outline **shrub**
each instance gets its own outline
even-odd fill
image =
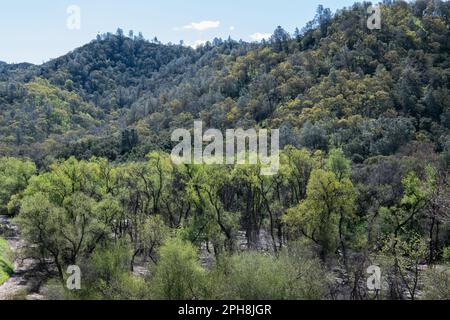
[[[9,277],[12,274],[13,270],[13,262],[12,264],[13,256],[12,252],[10,249],[8,244],[4,239],[0,238],[0,285],[4,283]]]
[[[152,280],[152,290],[156,299],[169,300],[187,300],[198,299],[203,296],[205,279],[205,272],[199,263],[197,251],[192,244],[181,240],[177,238],[169,239],[160,249],[160,258],[155,270],[154,278]]]

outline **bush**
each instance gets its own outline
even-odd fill
[[[192,244],[181,240],[176,237],[167,241],[160,249],[160,258],[155,270],[154,278],[152,280],[152,290],[155,298],[163,300],[185,300],[200,299],[204,295],[205,273],[199,262],[197,251]]]
[[[327,133],[325,129],[318,125],[314,125],[310,122],[306,122],[301,131],[299,139],[302,146],[308,148],[312,150],[318,150],[328,151],[328,140]]]
[[[308,300],[325,298],[327,291],[328,280],[327,273],[322,266],[318,258],[304,244],[292,243],[289,247],[283,250],[278,257],[263,253],[253,252],[246,252],[222,259],[211,273],[211,281],[215,287],[212,297],[216,299],[269,300],[300,299]]]
[[[285,298],[288,287],[289,276],[284,272],[284,268],[280,261],[272,256],[254,252],[246,252],[231,257],[229,274],[226,280],[225,290],[226,299],[261,300],[280,300]]]
[[[139,300],[148,299],[150,296],[148,287],[144,279],[133,276],[130,272],[131,249],[126,245],[120,243],[108,247],[96,250],[91,259],[85,265],[82,269],[82,290],[78,292],[72,292],[68,294],[68,298],[83,299],[121,300]]]
[[[0,285],[4,283],[9,277],[12,274],[13,270],[13,262],[12,264],[13,256],[12,252],[10,249],[8,244],[4,239],[0,238]]]
[[[301,300],[318,300],[325,299],[328,293],[329,287],[333,281],[332,275],[328,272],[321,262],[317,255],[313,250],[309,241],[302,241],[298,242],[293,242],[288,245],[280,255],[280,260],[289,278],[288,289],[286,299]]]
[[[12,158],[0,158],[0,214],[18,214],[18,203],[22,196],[22,192],[27,186],[29,179],[35,174],[36,168],[34,163],[28,160],[23,160]]]
[[[426,300],[450,300],[450,271],[448,267],[442,266],[435,266],[426,271],[425,275],[424,288],[424,294],[422,298]]]

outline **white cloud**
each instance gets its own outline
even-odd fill
[[[190,29],[199,31],[203,31],[211,29],[218,28],[220,25],[220,21],[203,21],[199,22],[193,22],[188,25],[185,26],[181,29],[186,29],[190,30]]]
[[[258,32],[251,35],[250,36],[251,40],[256,41],[262,41],[264,39],[268,40],[272,35],[273,34],[268,33],[260,33]]]
[[[232,31],[236,30],[235,29],[235,27],[234,26],[230,26],[229,30]]]
[[[205,40],[197,40],[193,42],[194,43],[189,44],[189,46],[195,49],[205,44],[206,44],[207,41]]]

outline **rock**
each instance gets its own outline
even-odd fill
[[[0,234],[8,243],[15,256],[14,265],[14,271],[10,278],[2,285],[0,287],[0,300],[6,300],[17,299],[22,300],[32,298],[29,300],[37,300],[36,298],[40,296],[37,292],[40,286],[41,285],[35,285],[41,281],[36,278],[42,275],[38,272],[36,272],[37,265],[37,261],[23,256],[23,249],[27,247],[26,242],[21,239],[17,226],[11,223],[10,217],[0,216]]]

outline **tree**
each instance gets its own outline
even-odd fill
[[[134,251],[133,256],[131,260],[131,270],[133,270],[134,260],[136,256],[143,253],[145,257],[149,257],[153,262],[157,262],[155,255],[156,253],[163,244],[170,234],[170,229],[166,225],[160,216],[151,216],[146,219],[139,232],[141,236],[139,237],[140,242],[137,247],[138,249]]]
[[[314,125],[310,122],[306,122],[301,131],[300,138],[300,142],[303,147],[306,147],[312,150],[316,150],[318,149],[326,151],[328,148],[328,140],[326,131],[321,127],[317,125]]]
[[[189,200],[195,207],[196,214],[186,221],[186,229],[189,233],[189,239],[195,243],[202,241],[206,241],[208,246],[211,240],[214,248],[214,254],[219,255],[225,249],[232,252],[235,248],[235,238],[237,230],[238,218],[237,214],[230,210],[228,202],[232,200],[233,194],[230,182],[232,176],[228,167],[222,166],[195,165],[185,167],[183,172],[185,181],[187,188],[186,192]]]
[[[386,244],[382,251],[383,258],[386,260],[384,268],[386,271],[386,278],[390,286],[390,295],[391,299],[403,299],[405,290],[408,294],[408,298],[416,301],[419,288],[423,275],[422,265],[426,261],[427,253],[427,246],[422,236],[416,233],[411,233],[409,238],[402,238],[394,239]]]
[[[173,238],[168,240],[159,250],[160,258],[156,267],[154,278],[152,279],[153,293],[157,299],[174,300],[189,300],[202,298],[202,286],[204,285],[205,273],[199,263],[197,255],[197,251],[192,245],[177,238]]]
[[[101,248],[97,248],[90,259],[89,259],[82,265],[83,285],[80,291],[70,292],[65,294],[70,298],[74,296],[78,299],[91,299],[95,300],[99,299],[110,300],[142,300],[151,298],[150,289],[144,279],[135,276],[129,273],[129,266],[131,258],[131,252],[130,247],[125,243],[119,242]]]
[[[34,163],[28,160],[23,160],[12,158],[0,158],[0,214],[4,214],[8,212],[14,215],[18,213],[18,207],[24,191],[28,184],[29,180],[36,172],[36,167]]]
[[[318,25],[321,33],[321,37],[325,37],[327,34],[328,28],[332,22],[332,13],[330,9],[329,8],[325,8],[321,5],[319,5],[316,12],[315,21]]]
[[[295,299],[324,299],[327,293],[329,281],[320,260],[310,251],[305,243],[291,243],[276,256],[257,252],[244,252],[220,259],[210,273],[213,290],[213,297],[230,300],[272,300]]]
[[[339,181],[334,173],[320,169],[317,169],[312,172],[310,180],[308,184],[307,197],[296,207],[289,209],[284,221],[294,233],[300,231],[302,235],[313,241],[321,246],[321,256],[323,259],[337,248],[337,243],[340,243],[345,264],[346,262],[346,246],[342,220],[347,219],[351,219],[354,214],[355,206],[355,197],[353,184],[348,178]]]
[[[412,120],[408,118],[399,117],[395,118],[386,118],[382,117],[374,121],[367,121],[363,130],[363,136],[369,139],[368,143],[370,144],[370,153],[377,155],[388,155],[393,154],[402,146],[408,143],[411,139],[414,132],[414,126]]]
[[[110,217],[104,215],[104,210],[96,205],[105,195],[106,191],[111,184],[111,175],[101,175],[102,167],[106,165],[104,160],[80,161],[72,158],[64,162],[52,165],[52,171],[32,178],[29,185],[25,191],[17,221],[24,237],[32,246],[33,253],[44,262],[48,259],[56,266],[61,282],[64,278],[64,266],[76,264],[81,258],[88,257],[100,243],[108,241],[112,231],[107,223]]]
[[[423,263],[427,255],[427,247],[420,233],[419,222],[420,216],[428,201],[426,191],[423,185],[415,173],[411,172],[403,179],[404,193],[399,205],[391,208],[384,208],[380,209],[380,213],[383,219],[385,238],[385,246],[383,250],[387,256],[393,260],[392,265],[392,271],[389,279],[391,287],[391,296],[395,298],[399,298],[403,297],[403,289],[401,284],[406,287],[412,300],[415,299],[418,286],[420,271],[419,265]],[[413,280],[409,281],[411,275]],[[410,269],[412,272],[410,276]]]
[[[307,187],[312,171],[316,168],[317,164],[315,160],[311,155],[310,152],[305,149],[298,149],[291,147],[286,147],[283,153],[281,153],[281,165],[280,172],[288,184],[290,191],[290,193],[284,192],[285,198],[285,205],[289,207],[296,205],[306,197]]]
[[[429,270],[425,273],[425,277],[424,294],[423,299],[428,300],[450,300],[450,270],[448,266],[443,268],[438,266],[434,266]]]
[[[400,106],[406,114],[413,116],[419,116],[420,112],[418,111],[417,106],[418,101],[422,94],[422,91],[420,81],[420,77],[417,71],[410,67],[404,69],[398,82],[396,91],[398,102]]]
[[[145,253],[145,256],[151,258],[154,250],[162,241],[168,232],[165,226],[166,221],[172,223],[174,218],[173,213],[176,204],[172,203],[172,193],[170,190],[173,178],[172,175],[173,168],[168,155],[157,152],[152,152],[147,157],[149,161],[141,163],[131,163],[124,165],[119,169],[118,180],[118,192],[117,196],[120,200],[122,209],[125,214],[121,222],[120,231],[120,236],[127,236],[132,244],[133,250],[131,265],[132,271],[136,257]]]
[[[351,172],[351,166],[350,162],[345,156],[342,150],[340,149],[335,149],[330,152],[329,157],[327,161],[327,166],[328,170],[329,170],[335,174],[336,178],[340,181],[350,178]]]
[[[298,27],[296,27],[294,33],[294,38],[298,41],[300,41],[301,35],[301,33]]]
[[[229,269],[226,273],[230,275],[226,278],[224,291],[226,299],[253,300],[281,300],[287,297],[288,275],[284,271],[280,260],[272,256],[250,251],[249,253],[242,253],[231,257]]]
[[[122,38],[124,37],[124,33],[123,29],[119,28],[118,28],[116,32],[117,37]]]
[[[232,178],[238,194],[237,204],[242,217],[242,225],[246,232],[248,249],[256,249],[260,247],[260,233],[264,225],[264,221],[268,216],[271,226],[271,233],[274,249],[276,246],[273,231],[275,220],[275,216],[271,209],[270,202],[272,198],[270,194],[272,191],[272,180],[261,176],[261,171],[259,166],[245,165],[235,166],[232,174]]]
[[[121,154],[125,154],[129,152],[139,143],[139,138],[138,133],[135,128],[130,130],[128,129],[127,129],[122,132],[121,145]]]
[[[284,30],[281,26],[278,26],[274,32],[273,36],[271,38],[271,42],[273,45],[274,50],[277,52],[281,52],[286,51],[284,52],[289,53],[289,45],[288,43],[290,39],[290,36],[288,32]]]
[[[449,193],[450,184],[448,183],[449,175],[447,170],[437,169],[430,165],[426,169],[427,177],[424,188],[425,188],[427,200],[427,204],[425,210],[425,214],[428,221],[428,246],[429,250],[428,259],[428,263],[431,264],[438,259],[441,248],[440,229],[450,221],[450,215],[446,197]]]

